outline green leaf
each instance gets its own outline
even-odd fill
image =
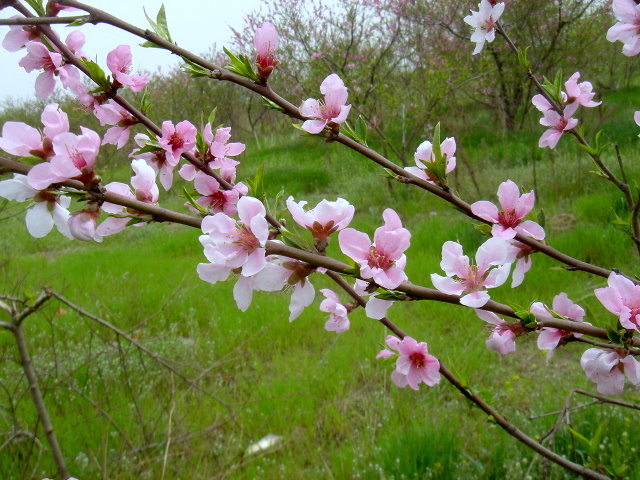
[[[42,0],[25,0],[27,4],[33,8],[39,16],[46,16],[46,12],[45,9],[42,4]]]
[[[590,441],[585,437],[577,431],[572,428],[573,427],[568,426],[569,431],[588,449],[590,446]]]
[[[295,237],[283,233],[281,236],[283,243],[288,246],[302,250],[306,249],[299,243]]]
[[[562,90],[563,84],[562,70],[558,70],[555,77],[554,82],[554,88],[556,93],[555,98],[560,98]]]
[[[206,214],[204,215],[208,214],[208,210],[201,205],[196,202],[193,197],[191,193],[183,186],[183,190],[184,196],[187,200],[188,203],[194,208],[201,213]]]
[[[81,26],[88,22],[89,21],[89,17],[88,16],[86,17],[77,19],[70,23],[65,26],[67,27],[72,27]]]
[[[407,299],[407,295],[404,293],[399,291],[389,290],[382,288],[380,288],[378,292],[375,296],[380,299],[394,301],[403,301]]]
[[[531,68],[531,64],[529,60],[528,59],[528,50],[532,47],[528,46],[523,50],[519,48],[518,49],[518,60],[522,67],[528,70]]]
[[[588,145],[581,144],[577,144],[588,153],[591,155],[595,156],[598,155],[598,151],[594,148]]]
[[[359,138],[358,142],[364,145],[367,146],[367,135],[368,133],[367,128],[367,124],[363,117],[359,116],[358,120],[356,121],[355,128],[355,132],[358,138]]]
[[[163,48],[158,45],[150,41],[146,41],[143,43],[139,45],[146,48]]]
[[[537,214],[537,222],[544,230],[546,223],[546,218],[545,213],[543,209],[540,209]]]
[[[144,147],[140,148],[135,154],[150,153],[164,150],[161,147],[147,143]]]
[[[200,132],[196,132],[196,150],[204,157],[209,149],[209,147]]]
[[[276,195],[273,204],[273,211],[279,213],[275,215],[274,216],[278,217],[280,216],[278,207],[285,192],[284,190],[280,190]],[[283,210],[284,212],[288,209],[284,208]]]
[[[267,97],[262,97],[263,103],[264,105],[270,109],[276,110],[281,112],[285,112],[284,108],[280,106],[274,102],[266,98]]]
[[[213,108],[207,119],[207,122],[213,126],[214,122],[215,123],[217,108],[216,106],[215,108]]]
[[[161,37],[169,42],[174,43],[169,32],[164,4],[162,4],[160,9],[156,17],[155,23],[147,14],[145,9],[143,8],[144,13],[151,26],[155,33]],[[152,44],[150,45],[143,44],[143,46],[158,46],[150,42],[144,42]]]
[[[491,236],[492,226],[492,225],[481,223],[483,224],[474,224],[473,227],[474,229],[487,236]]]
[[[520,323],[524,326],[528,328],[536,328],[537,322],[535,315],[528,311],[515,311],[516,316],[521,319]]]
[[[78,60],[86,67],[93,81],[101,87],[101,88],[106,89],[110,88],[111,82],[109,78],[102,69],[97,63],[90,60],[79,58]]]
[[[145,87],[144,91],[142,96],[140,109],[142,113],[146,115],[147,112],[150,106],[150,93],[148,87]]]
[[[523,311],[527,311],[520,305],[515,303],[508,300],[506,300],[505,303],[506,303],[515,311],[513,312]]]
[[[189,74],[192,78],[203,77],[208,77],[211,73],[211,71],[191,61],[184,57],[182,58],[185,64],[181,66],[181,70],[185,73]],[[156,46],[154,43],[152,46]]]
[[[259,199],[262,199],[266,197],[266,194],[264,190],[264,169],[265,165],[263,162],[262,164],[256,173],[253,180],[248,182],[250,187],[249,195]]]
[[[440,122],[438,122],[434,128],[433,141],[432,150],[436,160],[436,162],[441,159],[442,155],[441,148],[440,143],[441,145],[440,136]]]
[[[255,82],[259,82],[259,78],[253,68],[252,62],[244,55],[240,54],[241,55],[237,56],[232,53],[225,47],[223,47],[224,53],[228,56],[232,63],[226,67],[230,71],[249,79]]]
[[[156,32],[170,42],[174,43],[173,42],[170,35],[167,22],[166,13],[164,4],[162,4],[157,16],[157,25],[161,32]]]
[[[619,230],[632,237],[633,237],[634,233],[631,223],[632,214],[629,214],[626,220],[619,217],[617,213],[613,209],[612,211],[614,218],[610,222],[614,227]]]

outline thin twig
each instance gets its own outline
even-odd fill
[[[564,410],[560,410],[543,414],[528,417],[529,420],[535,420],[541,418],[543,418],[560,414]],[[580,405],[567,409],[567,411],[573,411],[577,410],[597,404],[600,404],[604,402],[599,401],[595,401],[589,403]]]
[[[596,399],[604,403],[608,403],[633,409],[640,410],[640,405],[620,401],[613,398],[589,392],[579,389],[574,389],[576,393]]]
[[[92,15],[83,15],[79,16],[57,17],[41,17],[19,18],[0,19],[0,25],[39,25],[62,24],[69,24],[75,21],[83,20],[87,23],[91,23]]]
[[[35,407],[51,450],[54,460],[58,469],[58,474],[61,480],[65,480],[69,477],[64,458],[61,450],[42,395],[34,368],[31,359],[22,327],[20,323],[27,316],[14,320],[14,327],[12,330],[20,356],[22,367],[28,382],[30,392]]]
[[[163,357],[148,349],[132,338],[123,331],[109,323],[109,322],[86,311],[80,307],[74,304],[64,297],[53,290],[49,289],[50,295],[56,298],[60,301],[84,316],[92,320],[109,329],[147,355],[160,365],[166,368],[179,377],[193,388],[203,393],[207,396],[211,398],[224,407],[231,413],[230,407],[214,395],[196,384],[185,375],[174,367]]]

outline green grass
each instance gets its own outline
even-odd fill
[[[444,382],[434,388],[397,390],[390,380],[391,369],[374,359],[388,333],[358,310],[351,314],[352,328],[341,336],[324,331],[325,315],[313,305],[291,324],[288,320],[288,294],[256,292],[250,310],[242,314],[232,301],[232,282],[210,285],[198,279],[195,268],[204,258],[195,228],[157,224],[128,230],[99,244],[73,243],[55,233],[37,241],[27,234],[21,206],[11,205],[2,212],[0,241],[1,291],[13,295],[34,295],[45,284],[136,338],[144,346],[168,359],[199,387],[185,383],[108,330],[54,301],[25,322],[28,341],[60,442],[73,475],[84,480],[103,478],[130,480],[170,478],[466,479],[541,478],[541,460],[519,445]],[[493,199],[499,183],[509,178],[528,189],[536,188],[551,245],[580,259],[638,274],[633,243],[609,223],[614,214],[626,214],[615,190],[591,173],[588,158],[565,138],[556,152],[537,150],[538,129],[530,138],[512,134],[496,135],[487,127],[458,138],[467,162],[461,162],[451,184],[466,200]],[[281,190],[313,205],[322,198],[345,197],[357,207],[353,226],[373,234],[385,207],[396,208],[412,235],[407,272],[412,282],[431,287],[430,273],[440,272],[441,246],[447,239],[460,241],[469,255],[485,240],[467,220],[440,200],[414,188],[385,180],[379,169],[341,146],[285,135],[262,139],[260,149],[250,140],[240,168],[241,178],[251,178],[264,162],[270,200]],[[470,310],[434,302],[409,302],[392,307],[388,315],[414,337],[429,343],[429,350],[475,390],[533,436],[543,435],[555,423],[554,415],[530,422],[529,417],[559,410],[572,386],[594,390],[579,367],[580,345],[564,346],[548,364],[533,335],[519,339],[517,354],[502,358],[485,348],[486,328]],[[0,446],[13,431],[37,432],[41,447],[28,436],[16,438],[0,451],[0,478],[17,480],[54,476],[55,470],[29,398],[11,335],[0,331]],[[614,320],[590,293],[606,280],[560,269],[556,262],[537,254],[523,286],[513,291],[506,285],[491,291],[492,298],[526,306],[535,301],[549,302],[562,290],[588,310],[588,321],[603,326]],[[603,463],[610,462],[613,437],[625,448],[625,463],[638,469],[640,454],[632,450],[635,416],[616,406],[593,406],[572,412],[572,427],[589,438],[604,421],[610,433],[601,450]],[[624,138],[635,135],[636,127],[628,113],[601,122],[614,132],[627,132],[620,139],[626,159],[633,159],[639,149]],[[587,463],[586,450],[562,428],[554,446],[562,454]],[[269,433],[284,438],[274,450],[261,455],[246,455],[246,448]],[[131,174],[126,164],[117,164],[103,174],[111,180],[127,181]],[[184,200],[175,194],[162,197],[162,206],[179,209]],[[569,478],[562,469],[551,466],[547,479]],[[313,275],[315,290],[330,286],[325,277]],[[622,399],[638,402],[638,391],[628,387]],[[617,168],[612,148],[603,157],[612,168]],[[625,103],[627,96],[608,94],[607,101]],[[640,169],[627,161],[628,175],[637,177]],[[329,253],[344,260],[333,244]]]

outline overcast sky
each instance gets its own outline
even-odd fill
[[[196,53],[206,52],[214,42],[220,47],[224,44],[228,45],[232,35],[230,26],[240,29],[244,15],[260,7],[261,0],[111,0],[107,1],[87,0],[85,3],[100,7],[134,25],[143,28],[150,28],[144,15],[143,6],[153,20],[163,2],[166,8],[168,25],[173,39],[181,46]],[[143,42],[138,38],[107,25],[96,25],[86,24],[80,28],[85,35],[87,41],[83,49],[85,53],[93,59],[98,59],[98,63],[106,70],[106,53],[121,44],[128,44],[132,46],[134,70],[141,69],[155,71],[158,65],[171,66],[178,63],[179,59],[165,51],[137,46]],[[10,98],[35,98],[35,80],[40,72],[34,72],[28,74],[18,65],[18,61],[25,55],[25,51],[10,53],[0,47],[0,103]],[[57,25],[53,27],[58,31],[63,39],[74,28]],[[7,18],[16,14],[10,7],[0,11],[0,18]],[[0,40],[4,37],[10,27],[0,25]]]

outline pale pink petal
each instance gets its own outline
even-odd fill
[[[545,237],[545,232],[543,228],[539,224],[535,222],[530,220],[526,220],[519,225],[514,228],[516,232],[533,238],[539,240],[543,240]]]
[[[441,276],[435,273],[431,275],[431,280],[435,288],[440,291],[447,294],[454,295],[460,295],[465,291],[465,287],[462,283],[455,280],[453,278]]]
[[[491,270],[487,276],[486,280],[484,281],[484,285],[488,288],[492,288],[497,287],[505,283],[508,278],[510,271],[510,264],[506,264]]]
[[[485,220],[493,222],[498,222],[499,220],[498,214],[499,212],[496,206],[492,203],[488,201],[479,201],[472,204],[471,207],[472,212],[477,216]]]
[[[240,275],[233,289],[233,296],[237,306],[240,311],[246,311],[249,307],[252,301],[253,289],[253,277],[247,277]]]
[[[48,202],[39,202],[26,212],[26,225],[29,232],[34,238],[41,238],[47,235],[53,227],[54,221],[52,216],[48,209]]]
[[[371,246],[371,242],[367,234],[358,231],[352,228],[346,228],[339,233],[339,242],[340,248],[344,254],[348,256],[357,262],[364,262]]]
[[[292,321],[300,315],[305,307],[311,305],[315,297],[315,291],[313,286],[307,278],[296,284],[293,292],[291,296],[291,301],[289,307],[290,314],[289,321]]]
[[[511,210],[515,208],[520,198],[520,189],[512,180],[508,180],[502,183],[501,183],[498,189],[498,198],[503,211]]]
[[[303,123],[301,128],[309,133],[314,134],[320,133],[323,130],[327,123],[327,120],[308,120]]]
[[[373,319],[379,320],[386,316],[387,311],[393,303],[393,301],[385,300],[372,296],[368,301],[365,308],[366,316]]]
[[[463,255],[463,250],[461,245],[456,242],[448,241],[443,244],[442,251],[442,260],[440,264],[441,269],[448,275],[456,275],[460,277],[466,275],[468,271],[469,261],[468,257]]]
[[[469,294],[465,295],[460,298],[460,304],[473,308],[479,308],[485,305],[490,299],[490,297],[486,291],[476,291]]]
[[[540,333],[537,340],[537,344],[539,349],[544,350],[554,350],[558,345],[563,336],[562,332],[560,330],[553,328],[544,328]]]

